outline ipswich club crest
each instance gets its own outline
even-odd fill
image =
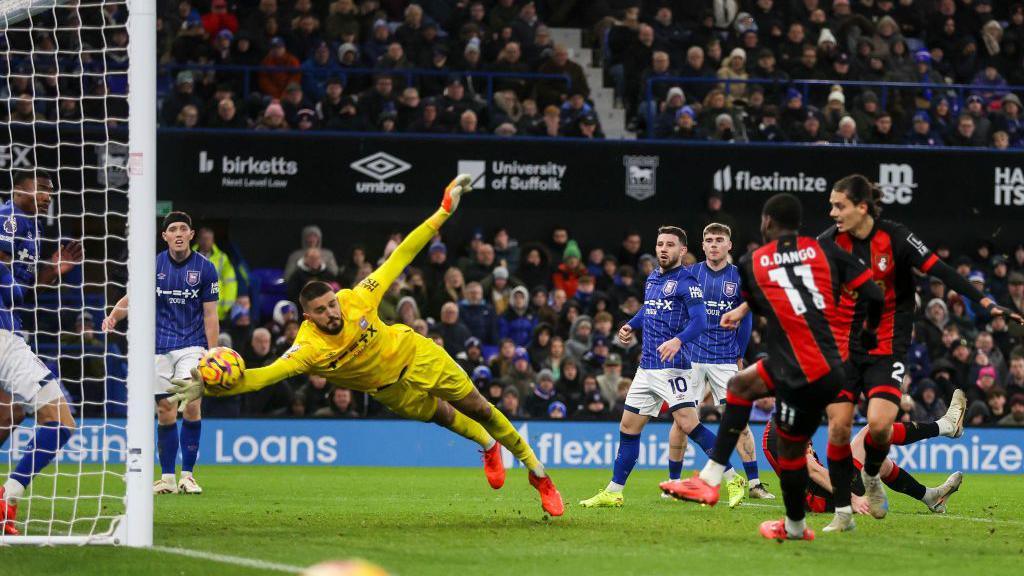
[[[186,276],[186,283],[190,286],[195,286],[199,284],[200,278],[200,272],[197,270],[188,270]]]
[[[13,236],[17,231],[17,221],[16,217],[12,214],[4,220],[3,225],[3,230],[5,234],[9,236]]]
[[[736,295],[737,291],[737,283],[733,282],[726,281],[723,285],[723,292],[726,297],[732,297]]]
[[[663,295],[668,296],[674,294],[676,290],[677,285],[677,281],[673,280],[668,280],[663,287]]]

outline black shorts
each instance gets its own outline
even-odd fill
[[[855,359],[851,358],[844,363],[845,381],[842,388],[838,393],[834,401],[841,402],[856,403],[862,391],[868,400],[875,398],[881,398],[899,405],[902,394],[903,377],[906,370],[905,363],[897,360],[897,356],[870,356],[866,358]]]
[[[841,366],[837,366],[824,376],[813,382],[795,386],[783,380],[772,378],[771,370],[760,360],[757,365],[758,374],[774,392],[776,399],[776,408],[773,421],[780,436],[791,441],[804,441],[809,439],[821,424],[827,405],[834,401],[844,381],[845,373]]]

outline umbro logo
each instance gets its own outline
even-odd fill
[[[363,174],[381,181],[388,179],[404,172],[411,168],[411,164],[389,154],[382,152],[378,152],[349,164],[351,168]]]

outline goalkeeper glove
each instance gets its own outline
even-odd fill
[[[459,174],[456,178],[451,181],[445,190],[441,205],[441,209],[450,216],[456,210],[462,195],[466,194],[472,191],[471,183],[473,178],[467,174]]]
[[[187,379],[171,379],[172,386],[167,391],[172,395],[168,398],[179,403],[179,411],[183,411],[186,404],[202,397],[203,393],[204,384],[200,375],[197,369],[191,370],[191,377]]]

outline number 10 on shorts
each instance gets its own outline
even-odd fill
[[[669,378],[668,382],[672,391],[677,394],[683,394],[687,391],[688,387],[685,378],[680,376],[681,377]]]

